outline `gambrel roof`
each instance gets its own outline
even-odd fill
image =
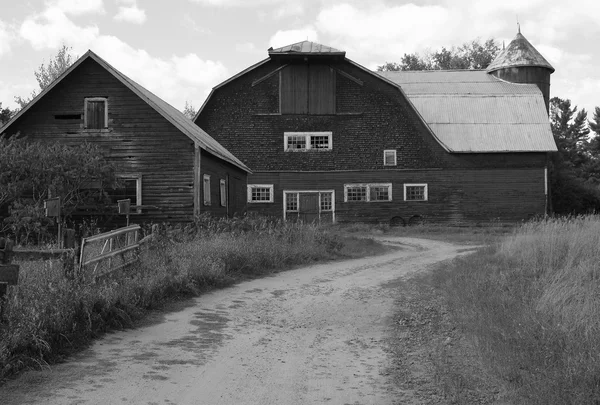
[[[557,151],[541,91],[536,85],[510,83],[497,78],[482,70],[454,70],[452,71],[398,71],[377,73],[400,86],[436,136],[451,152],[464,153],[526,152],[552,152]]]
[[[93,52],[89,50],[82,56],[53,82],[22,109],[0,129],[0,134],[2,134],[18,119],[75,69],[84,61],[88,59],[92,59],[104,68],[178,129],[192,140],[200,148],[234,165],[247,172],[251,172],[249,168],[238,159],[203,130],[192,122],[181,112],[160,98],[113,67]]]

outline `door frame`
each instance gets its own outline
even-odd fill
[[[332,211],[323,211],[332,213],[332,223],[335,223],[335,190],[331,189],[325,190],[283,190],[283,219],[286,220],[287,218],[286,202],[287,194],[292,194],[297,193],[295,194],[310,193],[317,193],[319,197],[318,201],[319,217],[319,221],[321,217],[321,193],[332,193]],[[300,209],[299,205],[297,209]]]

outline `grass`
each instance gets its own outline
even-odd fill
[[[164,229],[144,245],[138,265],[125,275],[92,282],[87,277],[65,278],[62,266],[55,262],[41,262],[21,266],[19,286],[10,288],[0,321],[0,378],[4,378],[27,368],[43,367],[60,360],[107,330],[127,327],[143,317],[148,309],[159,307],[170,298],[194,296],[208,289],[222,287],[250,277],[256,277],[300,265],[335,259],[356,257],[385,252],[386,248],[373,241],[366,241],[354,236],[344,236],[318,226],[302,224],[292,224],[259,217],[224,220],[203,217],[185,227]]]
[[[574,218],[550,219],[523,224],[499,242],[472,255],[460,258],[438,268],[432,273],[432,284],[443,294],[452,319],[480,354],[486,366],[506,387],[506,397],[511,403],[542,404],[600,404],[600,216],[587,216]]]

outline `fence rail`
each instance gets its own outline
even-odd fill
[[[108,275],[122,268],[132,264],[138,261],[138,254],[140,230],[140,225],[132,225],[123,228],[82,239],[79,263],[79,274],[84,277],[96,279],[100,277]]]

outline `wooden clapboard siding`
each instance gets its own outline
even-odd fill
[[[248,184],[272,184],[274,188],[274,203],[248,203],[248,211],[273,216],[282,216],[284,190],[335,190],[335,204],[336,220],[341,222],[350,221],[385,222],[398,215],[406,220],[415,215],[423,216],[428,222],[449,224],[482,223],[493,221],[517,221],[537,214],[545,210],[544,181],[544,170],[537,168],[525,168],[521,169],[476,169],[378,171],[348,172],[288,173],[255,173],[249,176]],[[354,183],[392,183],[392,201],[378,202],[344,202],[344,185]],[[426,183],[428,187],[428,201],[404,201],[404,185],[408,183]]]
[[[308,92],[309,104],[309,114],[335,114],[335,71],[330,66],[326,65],[311,64],[309,67],[309,88]]]
[[[244,198],[246,194],[246,173],[240,169],[228,163],[216,158],[207,152],[202,151],[201,158],[201,181],[204,174],[207,174],[211,176],[210,190],[211,194],[211,202],[210,206],[203,205],[204,197],[202,194],[199,200],[201,205],[200,213],[208,211],[217,216],[230,217],[243,215],[246,211],[246,203]],[[227,184],[228,200],[228,204],[224,207],[220,205],[220,180],[226,180]],[[202,186],[199,191],[203,193]]]
[[[58,141],[68,144],[93,143],[100,146],[108,160],[117,164],[119,173],[142,175],[142,204],[157,207],[146,210],[141,214],[131,215],[134,222],[155,221],[190,221],[194,216],[195,172],[195,149],[194,142],[92,58],[85,60],[57,85],[36,102],[27,112],[10,126],[11,134],[19,132],[31,139],[47,141]],[[88,97],[102,97],[107,99],[108,117],[108,128],[101,130],[84,130],[84,99]],[[245,186],[246,172],[203,151],[205,165],[202,169],[213,167],[221,174],[231,169]],[[80,119],[56,119],[55,115],[80,115]],[[223,211],[215,207],[214,213],[221,216]],[[201,211],[210,211],[210,207],[202,207]],[[244,207],[237,207],[240,212]]]
[[[308,66],[304,64],[293,64],[281,70],[281,114],[306,114],[308,111]]]

